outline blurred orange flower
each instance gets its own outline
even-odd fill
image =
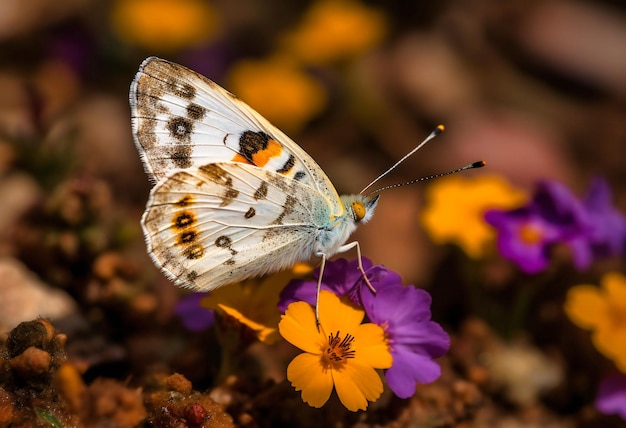
[[[432,183],[426,190],[426,206],[420,218],[422,225],[436,244],[454,243],[461,247],[467,255],[473,258],[479,258],[483,257],[488,244],[494,240],[495,232],[491,226],[485,222],[484,213],[490,209],[512,209],[522,205],[527,201],[528,197],[525,193],[513,187],[500,176],[485,175],[471,178],[456,176],[447,177]]]
[[[323,110],[327,102],[327,97],[322,85],[304,71],[293,62],[283,57],[274,57],[264,60],[250,60],[238,62],[231,70],[229,77],[229,89],[276,126],[288,132],[296,132],[310,119]]]
[[[139,46],[148,50],[162,52],[171,52],[206,41],[215,33],[218,21],[216,12],[207,1],[199,0],[117,0],[113,5],[111,13],[112,24],[119,37],[128,42]]]
[[[348,0],[321,0],[313,3],[312,7],[306,13],[300,26],[284,38],[284,46],[291,54],[305,62],[314,63],[328,63],[363,53],[380,43],[385,35],[387,23],[382,12],[365,6],[356,1]]]
[[[613,361],[622,372],[626,373],[626,278],[623,274],[612,272],[604,275],[601,280],[601,288],[591,285],[578,285],[571,288],[568,293],[564,308],[567,315],[577,326],[592,331],[592,341],[597,350]]]
[[[220,310],[254,332],[259,341],[272,345],[279,337],[277,328],[281,313],[278,310],[279,293],[293,276],[293,272],[287,271],[268,276],[262,279],[251,279],[240,283],[222,287],[213,291],[201,300],[201,306],[213,310]]]

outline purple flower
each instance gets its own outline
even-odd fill
[[[383,327],[389,340],[390,351],[393,357],[393,365],[385,373],[386,380],[391,390],[400,398],[408,398],[415,393],[416,384],[434,382],[441,374],[441,367],[433,360],[445,354],[450,346],[450,338],[441,326],[432,320],[430,311],[431,297],[426,291],[410,286],[403,286],[401,282],[386,281],[378,285],[376,294],[371,293],[368,289],[364,289],[362,296],[365,311],[371,321]]]
[[[188,295],[180,299],[175,308],[175,312],[181,320],[183,324],[188,330],[196,332],[207,329],[213,325],[215,320],[214,312],[201,306],[200,303],[203,298],[206,297],[207,293],[197,292]]]
[[[379,265],[374,266],[370,260],[362,258],[366,276],[377,292],[373,294],[367,286],[359,269],[357,260],[349,261],[342,259],[327,262],[322,283],[322,289],[329,290],[340,296],[349,296],[352,302],[363,307],[370,321],[383,327],[389,340],[390,350],[393,357],[393,366],[384,373],[388,384],[397,397],[407,398],[413,395],[417,383],[427,383],[436,380],[441,374],[441,367],[432,360],[446,353],[450,345],[449,337],[440,325],[432,321],[430,311],[431,297],[426,291],[410,286],[404,286],[399,275]],[[282,292],[279,307],[282,311],[291,302],[301,300],[314,305],[317,280],[309,281],[293,280]],[[317,269],[315,276],[320,275]]]
[[[626,375],[620,373],[616,373],[606,377],[601,381],[595,402],[595,406],[598,411],[605,414],[618,414],[622,419],[626,420]]]
[[[355,295],[362,280],[362,274],[358,268],[358,263],[357,259],[350,261],[342,258],[335,261],[327,261],[325,267],[323,280],[321,285],[321,289],[331,291],[338,296],[342,296],[346,295],[351,296],[351,300],[356,303],[360,299]],[[313,272],[314,280],[293,280],[285,287],[281,293],[278,307],[279,311],[284,312],[289,304],[296,301],[305,301],[312,305],[316,304],[316,292],[319,275],[319,268]],[[372,262],[366,258],[362,258],[364,270],[368,272],[373,266]]]
[[[93,70],[93,65],[95,61],[96,44],[93,35],[89,33],[86,29],[76,25],[68,24],[51,31],[46,40],[45,47],[48,55],[63,62],[78,74],[86,77],[89,72]]]
[[[590,221],[591,227],[589,241],[593,255],[597,257],[621,256],[626,252],[626,218],[617,210],[613,206],[611,201],[612,197],[610,189],[606,181],[598,177],[593,180],[583,203],[587,211]]]
[[[226,72],[236,58],[227,40],[223,39],[219,39],[211,42],[212,43],[192,47],[183,53],[181,62],[191,69],[205,76],[209,77],[215,81],[219,81],[223,79]]]
[[[546,269],[550,261],[550,250],[552,245],[559,243],[569,246],[572,253],[574,264],[579,270],[585,268],[593,261],[588,239],[591,228],[590,220],[585,208],[567,188],[559,183],[548,181],[540,182],[538,189],[529,205],[518,209],[509,211],[492,210],[485,213],[485,219],[498,230],[497,246],[501,255],[517,264],[524,273],[534,274]]]

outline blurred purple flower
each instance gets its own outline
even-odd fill
[[[596,257],[606,257],[623,255],[626,251],[626,219],[612,204],[612,197],[610,189],[607,183],[604,179],[597,177],[592,182],[583,203],[587,211],[590,220],[591,228],[589,239],[592,253]]]
[[[595,406],[598,411],[605,414],[618,414],[622,419],[626,420],[626,375],[620,373],[616,373],[602,378],[598,391],[595,403]]]
[[[348,261],[344,259],[327,261],[321,288],[333,292],[339,296],[348,296],[353,303],[363,307],[370,321],[383,327],[389,340],[390,351],[393,357],[393,365],[385,374],[389,387],[398,397],[407,398],[415,394],[416,383],[427,383],[436,380],[441,374],[441,367],[432,360],[446,353],[450,345],[450,338],[440,325],[432,321],[430,311],[431,297],[426,291],[410,286],[404,286],[398,274],[379,265],[374,266],[368,258],[362,258],[363,265],[367,278],[376,290],[376,294],[371,293],[358,268],[357,260]],[[294,280],[282,291],[279,308],[282,312],[290,302],[302,300],[314,305],[317,281],[319,269],[313,274],[317,279],[308,281]]]
[[[207,293],[197,292],[188,295],[180,299],[175,308],[175,313],[180,319],[183,325],[189,330],[195,332],[202,331],[209,328],[214,324],[215,320],[214,312],[201,306],[200,303],[202,299],[206,297]]]
[[[227,40],[222,40],[218,39],[206,44],[190,48],[181,55],[181,62],[191,69],[202,75],[209,77],[210,79],[218,82],[222,80],[232,63],[236,59],[231,47]]]
[[[561,242],[571,248],[574,264],[579,269],[584,269],[592,262],[592,256],[588,240],[591,228],[589,216],[581,202],[562,184],[550,181],[545,181],[540,183],[532,201],[525,207],[509,211],[491,210],[485,214],[485,220],[498,230],[497,246],[501,255],[517,264],[523,272],[530,274],[539,273],[549,265],[550,257],[550,246]]]
[[[78,74],[84,77],[89,72],[93,65],[96,49],[96,44],[91,33],[81,26],[69,24],[51,31],[46,40],[46,49],[48,56],[61,60]]]

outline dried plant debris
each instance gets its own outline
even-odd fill
[[[225,411],[224,406],[215,402],[209,395],[193,391],[191,382],[179,374],[151,379],[149,391],[144,391],[142,387],[132,387],[113,379],[99,378],[87,386],[83,380],[79,366],[68,360],[64,348],[67,336],[58,333],[50,322],[43,318],[18,324],[3,340],[0,349],[0,428],[7,427],[134,427],[146,424],[155,427],[190,427],[199,428],[222,427],[234,427],[233,420]]]

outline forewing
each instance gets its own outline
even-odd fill
[[[241,163],[213,163],[198,168],[175,172],[153,188],[142,223],[152,258],[177,285],[198,290],[211,290],[223,285],[290,267],[297,261],[306,260],[313,256],[314,241],[319,228],[325,226],[331,214],[329,202],[323,195],[311,191],[310,187],[277,173]]]
[[[329,196],[335,213],[340,214],[343,209],[333,185],[312,158],[288,137],[242,101],[210,80],[182,66],[151,56],[143,62],[131,86],[130,95],[133,134],[145,168],[152,180],[158,183],[174,170],[187,170],[214,163],[231,161],[254,165],[275,172],[309,186],[321,193]]]

